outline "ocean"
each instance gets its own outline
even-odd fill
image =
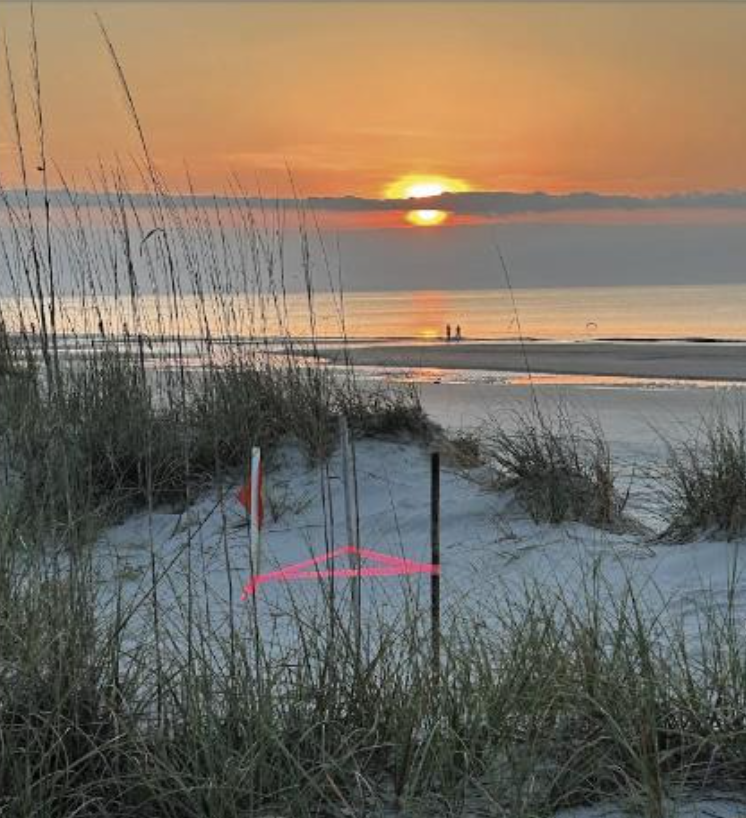
[[[443,339],[448,324],[454,333],[458,327],[464,340],[513,341],[519,338],[576,342],[601,339],[704,340],[746,341],[746,284],[726,285],[609,287],[475,290],[421,290],[335,294],[315,293],[310,303],[306,294],[289,294],[283,297],[230,294],[197,296],[184,293],[178,297],[141,295],[133,301],[127,296],[98,296],[94,299],[60,298],[57,304],[57,323],[60,334],[99,336],[103,327],[106,335],[141,332],[152,337],[180,335],[197,338],[204,337],[208,324],[213,338],[227,337],[252,339],[286,337],[326,339],[332,341],[345,337],[356,342],[389,343],[400,341],[427,343]],[[26,331],[35,328],[35,313],[30,300],[16,301],[6,297],[0,301],[0,309],[8,330],[18,331],[21,317]]]

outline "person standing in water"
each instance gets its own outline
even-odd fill
[[[460,341],[462,340],[461,329],[460,325],[457,325],[455,331],[455,339],[456,341]]]
[[[449,342],[452,340],[451,333],[451,325],[447,323],[446,328],[446,341]]]

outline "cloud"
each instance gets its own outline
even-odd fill
[[[435,197],[412,199],[370,199],[355,197],[312,197],[307,200],[309,205],[320,210],[358,212],[383,211],[396,211],[412,209],[431,209],[444,210],[460,215],[503,216],[536,213],[603,211],[608,210],[700,209],[746,209],[746,191],[702,192],[647,197],[624,195],[613,195],[590,192],[563,194],[550,194],[542,192],[520,193],[501,191],[484,191],[463,193],[445,193]]]
[[[442,194],[434,197],[411,199],[386,199],[351,196],[293,198],[260,198],[253,196],[199,195],[191,196],[176,194],[171,197],[172,204],[203,204],[211,206],[234,206],[239,203],[252,205],[275,206],[294,208],[303,207],[322,212],[357,213],[397,212],[415,209],[444,210],[456,215],[494,217],[560,213],[583,213],[613,211],[641,211],[746,210],[746,191],[691,192],[670,195],[642,196],[582,192],[563,194],[553,194],[542,192],[521,193],[505,191],[489,191]],[[108,199],[114,202],[114,194],[96,194],[85,191],[73,193],[79,206],[100,204]],[[148,194],[131,193],[128,198],[133,205],[145,205],[153,201]],[[53,191],[51,195],[62,203],[69,202],[69,192]],[[20,201],[21,191],[5,191],[11,201]],[[32,202],[42,203],[42,192],[31,191]]]

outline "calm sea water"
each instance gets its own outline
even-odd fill
[[[425,339],[441,338],[447,325],[460,326],[463,336],[473,339],[514,340],[520,332],[526,337],[541,339],[574,340],[617,337],[624,338],[687,339],[701,338],[746,340],[746,285],[731,286],[633,287],[611,287],[515,290],[512,297],[506,290],[472,291],[404,292],[348,295],[346,299],[346,318],[350,336],[405,337]]]
[[[307,298],[291,294],[284,300],[233,295],[203,299],[184,295],[176,306],[165,296],[157,300],[150,296],[141,297],[134,306],[128,299],[100,298],[94,303],[69,298],[58,305],[58,325],[61,332],[98,335],[103,324],[107,333],[142,331],[152,335],[177,333],[202,337],[208,323],[212,337],[226,335],[253,338],[291,334],[300,338],[312,335],[333,339],[344,336],[357,341],[432,341],[444,337],[447,324],[461,328],[462,337],[473,340],[513,340],[519,337],[575,341],[602,338],[701,339],[746,340],[746,285],[726,286],[612,287],[516,290],[512,295],[506,290],[407,291],[346,294],[342,305],[339,298],[324,294],[315,295],[311,322]],[[18,329],[20,315],[27,329],[35,323],[31,304],[0,300],[0,308],[8,328]]]

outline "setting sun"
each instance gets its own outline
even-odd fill
[[[407,175],[388,185],[384,190],[384,196],[389,199],[414,199],[435,197],[445,193],[460,193],[470,191],[469,186],[463,180],[441,176],[429,176]],[[446,210],[432,209],[409,210],[404,217],[412,225],[420,227],[430,227],[443,224],[450,215]]]
[[[384,198],[391,199],[424,198],[440,195],[444,193],[460,193],[469,191],[470,187],[466,182],[460,179],[448,177],[410,174],[400,178],[386,186],[383,192]]]
[[[407,221],[416,226],[421,226],[426,227],[439,225],[447,220],[449,213],[442,210],[415,210],[407,212],[405,217]]]

